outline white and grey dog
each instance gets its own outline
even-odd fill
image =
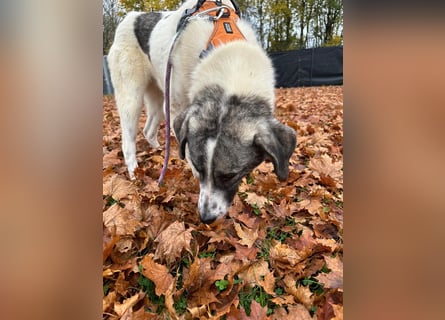
[[[288,175],[289,160],[295,148],[296,136],[294,130],[284,125],[274,117],[274,71],[270,60],[257,41],[254,31],[246,21],[238,19],[237,26],[246,40],[228,42],[217,47],[200,57],[213,31],[213,23],[207,19],[191,19],[179,35],[171,57],[173,67],[171,78],[171,117],[175,134],[180,146],[179,154],[182,159],[186,158],[194,174],[200,181],[200,191],[198,207],[201,221],[208,224],[225,215],[237,191],[240,180],[268,157],[273,163],[275,172],[280,180],[285,180]],[[141,108],[145,104],[147,119],[143,132],[151,147],[159,147],[157,136],[160,123],[164,118],[163,110],[166,69],[169,52],[179,21],[185,10],[191,8],[196,4],[196,0],[188,0],[176,11],[171,12],[129,13],[117,28],[115,38],[108,56],[109,66],[122,128],[122,147],[130,178],[134,179],[134,171],[137,166],[135,141]],[[226,5],[233,7],[231,1],[221,1]]]

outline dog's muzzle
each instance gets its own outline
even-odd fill
[[[198,208],[201,221],[206,224],[210,224],[220,218],[224,217],[227,212],[229,204],[227,203],[227,199],[222,191],[215,190],[213,191],[208,190],[205,186],[201,184],[200,193],[198,204]]]

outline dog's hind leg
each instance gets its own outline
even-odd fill
[[[147,118],[143,131],[145,137],[148,142],[152,147],[157,148],[160,146],[157,136],[160,123],[164,119],[163,106],[163,93],[153,81],[148,87],[146,92],[144,96],[144,101]]]
[[[136,91],[131,94],[126,92],[124,99],[117,99],[117,102],[122,132],[122,149],[130,178],[134,180],[134,170],[138,167],[136,156],[136,137],[138,129],[138,122],[143,103],[143,93]]]

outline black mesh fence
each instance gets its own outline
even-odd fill
[[[337,47],[325,47],[299,50],[283,52],[270,53],[269,55],[273,62],[276,74],[276,87],[291,87],[310,86],[333,85],[343,85],[343,46]],[[106,56],[103,57],[103,94],[113,94],[113,89],[109,73]]]
[[[270,53],[269,55],[272,59],[276,74],[276,87],[291,87],[310,86],[333,85],[343,85],[343,46],[336,47],[324,47],[291,51],[284,52]]]

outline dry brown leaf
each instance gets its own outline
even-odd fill
[[[160,296],[164,294],[168,291],[171,286],[173,286],[174,280],[173,276],[170,274],[168,268],[165,266],[157,263],[153,261],[153,255],[151,254],[145,256],[141,262],[142,268],[142,274],[147,278],[153,281],[155,285],[155,289],[156,295]]]
[[[165,261],[170,264],[180,258],[183,250],[188,250],[191,254],[190,243],[192,236],[192,229],[185,230],[184,222],[175,221],[167,228],[159,234],[155,240],[158,245],[155,252],[154,259],[158,260]]]
[[[234,227],[240,239],[239,242],[241,245],[245,245],[249,248],[251,248],[253,244],[254,244],[258,237],[258,232],[257,230],[253,230],[246,227],[242,227],[239,223],[234,222]]]
[[[238,274],[239,278],[243,280],[245,284],[250,286],[251,287],[262,282],[261,277],[263,277],[270,273],[269,267],[267,262],[263,260],[259,260],[261,261],[256,262],[250,266],[245,270],[242,272]]]
[[[275,291],[275,278],[273,272],[270,272],[270,271],[264,276],[264,280],[261,279],[261,276],[259,280],[258,278],[258,283],[262,286],[266,293],[267,293],[274,296],[275,294],[274,289]]]
[[[251,310],[250,319],[262,319],[266,320],[271,318],[267,317],[267,306],[263,307],[259,303],[254,300],[252,300],[251,305]]]
[[[267,198],[263,196],[259,195],[258,195],[255,193],[248,193],[247,197],[243,200],[247,203],[252,206],[256,206],[259,208],[264,208],[264,207],[268,202]]]
[[[326,262],[327,268],[331,270],[329,273],[320,273],[316,278],[319,282],[323,284],[326,288],[339,289],[343,289],[343,263],[338,256],[334,258],[327,256],[323,256]]]
[[[284,182],[277,181],[272,162],[262,162],[250,175],[249,184],[245,178],[238,190],[244,194],[236,196],[229,210],[230,219],[226,219],[218,226],[205,227],[200,223],[197,208],[199,185],[185,161],[179,159],[177,140],[172,138],[172,150],[164,186],[159,187],[157,181],[166,150],[150,148],[140,129],[137,135],[137,157],[139,165],[136,181],[129,181],[121,149],[121,132],[118,113],[112,97],[104,97],[103,128],[103,166],[104,276],[112,289],[103,301],[106,317],[114,320],[181,319],[196,315],[196,319],[217,319],[224,315],[231,320],[265,318],[265,308],[254,302],[252,315],[247,316],[243,308],[238,309],[238,291],[259,284],[278,307],[270,318],[279,320],[300,319],[342,319],[342,261],[328,260],[333,253],[341,257],[343,248],[343,209],[337,204],[343,202],[343,178],[342,87],[277,88],[276,114],[279,120],[295,129],[298,134],[297,146],[289,161],[289,178]],[[120,311],[122,315],[118,316],[113,311],[114,304],[134,293],[127,286],[135,284],[133,276],[139,272],[140,250],[147,251],[153,262],[160,266],[167,283],[173,283],[168,289],[157,283],[165,297],[165,308],[160,315],[156,306],[137,304]],[[257,256],[270,227],[294,234],[299,231],[300,236],[288,237],[281,247],[275,242],[270,243],[269,264]],[[297,287],[297,279],[313,275],[325,264],[332,272],[319,274],[319,281],[328,289],[319,296],[313,295],[307,287]],[[173,303],[186,291],[188,312],[178,317]],[[187,250],[193,251],[194,258],[188,267],[177,263]],[[224,278],[230,281],[226,290],[220,291],[215,287],[215,281]],[[274,293],[276,280],[284,287],[285,293],[279,297]],[[183,277],[182,289],[177,290],[172,274]],[[199,258],[199,253],[214,252],[215,258]],[[165,141],[165,130],[159,130],[159,139],[162,146]],[[253,215],[251,207],[258,207],[262,213],[260,217]],[[309,310],[313,305],[318,308],[314,317],[310,317]],[[138,122],[141,129],[144,125],[146,118],[144,113]],[[181,233],[186,237],[178,243],[174,242]],[[242,284],[234,284],[236,276],[244,280]],[[191,239],[191,230],[196,231]],[[183,227],[177,224],[185,221]]]
[[[116,301],[116,292],[114,291],[112,291],[108,293],[108,295],[103,298],[103,312],[104,312],[112,306]]]
[[[131,320],[154,320],[158,319],[159,316],[157,314],[149,313],[145,311],[145,306],[142,306],[142,307],[135,311],[133,313]]]
[[[134,295],[126,299],[121,303],[116,302],[114,305],[114,311],[115,311],[117,315],[121,316],[131,308],[146,295],[145,294],[142,290]]]
[[[142,221],[142,217],[140,212],[133,212],[127,209],[121,207],[116,203],[107,209],[103,214],[103,222],[106,228],[111,230],[115,230],[115,234],[120,236],[127,235],[134,235],[135,232],[140,229],[146,225],[146,223]]]
[[[103,195],[110,196],[114,199],[118,201],[125,199],[131,199],[137,196],[138,190],[136,186],[130,181],[123,177],[118,175],[115,175],[103,185]]]
[[[333,304],[332,306],[335,316],[330,320],[343,320],[343,306],[341,305]]]
[[[304,306],[300,304],[295,304],[297,305],[288,306],[289,315],[292,315],[293,318],[291,319],[308,320],[313,320],[314,318],[310,316],[310,314],[307,308]]]
[[[313,293],[310,291],[309,287],[300,286],[296,287],[296,282],[294,277],[290,275],[286,275],[283,280],[283,281],[285,285],[285,291],[290,294],[293,295],[296,300],[296,301],[302,303],[308,310],[313,303],[314,299]]]
[[[342,181],[343,171],[342,172],[343,163],[339,162],[334,162],[331,157],[327,154],[322,154],[322,155],[310,159],[309,166],[310,169],[313,170],[313,174],[316,178],[320,178],[322,176],[320,175],[332,177],[336,181]]]
[[[283,296],[278,296],[271,299],[270,301],[271,301],[277,305],[281,306],[285,305],[294,304],[295,302],[294,297],[291,295],[281,295]]]
[[[300,255],[298,254],[296,250],[290,247],[286,244],[284,244],[280,242],[279,242],[270,248],[269,256],[271,261],[271,262],[276,261],[289,264],[292,267],[296,265],[301,259]]]
[[[127,293],[129,285],[129,281],[126,281],[125,279],[125,275],[124,273],[120,273],[117,280],[116,279],[115,286],[116,292],[120,294],[121,296],[125,296]]]

